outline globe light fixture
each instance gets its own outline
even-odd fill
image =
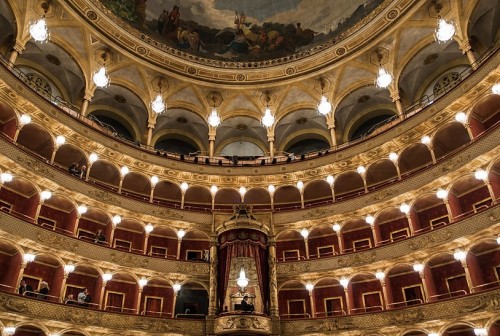
[[[56,146],[58,147],[64,144],[65,142],[65,137],[61,135],[60,135],[56,137]]]
[[[23,257],[23,259],[25,263],[29,263],[34,261],[36,257],[36,255],[32,253],[25,253]]]
[[[148,283],[148,280],[144,278],[142,278],[138,280],[138,283],[140,287],[141,288],[145,287]]]
[[[330,185],[331,188],[334,185],[335,179],[332,175],[328,175],[326,178],[326,182]]]
[[[181,229],[177,232],[177,236],[179,240],[182,240],[186,233],[183,229]]]
[[[218,114],[217,110],[214,105],[211,111],[210,115],[208,117],[208,121],[209,125],[213,127],[217,127],[220,125],[221,121],[221,119],[219,115]]]
[[[112,222],[114,226],[115,226],[121,223],[122,219],[121,216],[117,215],[116,215],[112,217]]]
[[[177,295],[179,291],[180,291],[182,287],[180,283],[178,282],[177,282],[172,286],[175,294]]]
[[[467,254],[467,252],[462,250],[456,250],[453,255],[455,260],[462,262],[466,260]]]
[[[378,280],[383,281],[385,278],[385,273],[380,270],[378,270],[375,274],[375,276]]]
[[[440,334],[438,333],[429,333],[428,336],[440,336]]]
[[[187,182],[182,182],[180,186],[181,192],[184,193],[188,190],[189,186]]]
[[[302,181],[298,181],[296,184],[297,189],[298,189],[301,193],[304,188],[304,183]]]
[[[447,21],[439,16],[438,20],[438,24],[437,27],[435,31],[435,38],[438,43],[443,43],[447,42],[451,40],[455,34],[455,27],[452,21]]]
[[[215,196],[218,191],[218,187],[216,185],[212,185],[210,189],[210,192],[212,196]]]
[[[89,156],[89,160],[90,164],[91,164],[95,163],[98,159],[98,155],[95,153],[91,153]]]
[[[45,201],[51,198],[52,194],[49,190],[45,190],[41,192],[40,197],[42,201]]]
[[[426,135],[421,138],[421,143],[427,145],[429,145],[431,142],[431,140],[429,136]]]
[[[309,234],[309,231],[305,228],[303,228],[300,232],[301,236],[305,239],[307,239]]]
[[[339,223],[335,223],[332,225],[332,229],[337,233],[340,232],[341,228],[341,225]]]
[[[100,88],[104,88],[109,85],[110,79],[108,75],[107,75],[105,66],[101,66],[93,75],[92,78],[95,85]]]
[[[458,112],[455,116],[455,120],[460,123],[462,124],[466,124],[467,120],[467,117],[465,113],[463,112]]]
[[[493,85],[492,88],[492,93],[495,94],[500,95],[500,83],[497,83]]]
[[[247,277],[246,279],[246,274],[243,266],[241,266],[239,274],[239,276],[236,282],[242,293],[245,292],[245,288],[247,287],[249,283],[249,279]]]
[[[47,14],[49,6],[49,2],[47,1],[46,1],[41,4],[42,8],[44,11],[44,13],[41,18],[33,22],[29,25],[29,31],[32,38],[37,42],[47,42],[50,36],[47,25],[45,15]]]
[[[485,170],[481,169],[477,169],[474,174],[475,178],[478,180],[486,181],[488,178],[488,174]]]
[[[121,166],[120,172],[122,177],[125,177],[130,171],[128,167],[127,166],[123,166],[122,168]]]
[[[370,224],[368,225],[373,225],[375,221],[375,218],[371,215],[367,215],[365,218],[366,223]]]
[[[414,271],[419,273],[423,272],[424,268],[424,265],[420,263],[415,263],[413,266]]]
[[[19,119],[19,122],[21,126],[27,125],[27,124],[31,123],[31,119],[30,115],[26,114],[22,114]]]
[[[158,177],[154,175],[154,176],[151,177],[150,180],[152,186],[154,186],[159,182],[159,178]]]
[[[318,112],[322,115],[326,115],[332,111],[332,105],[324,95],[322,95],[318,104],[317,107]]]
[[[80,214],[80,216],[86,213],[88,209],[86,205],[82,204],[77,207],[77,212],[79,216]]]
[[[156,97],[151,103],[151,107],[154,113],[159,114],[163,113],[166,109],[166,104],[161,94],[159,92]]]
[[[275,117],[272,115],[271,110],[269,107],[266,107],[265,110],[264,115],[261,120],[262,124],[266,127],[269,128],[273,125],[275,121]]]
[[[441,188],[439,188],[436,193],[436,196],[441,199],[446,199],[448,195],[448,192],[445,190]]]
[[[314,286],[311,282],[307,282],[305,286],[306,290],[309,291],[310,294],[313,290],[314,288]]]
[[[496,241],[499,246],[500,244],[500,236],[497,236]]]
[[[389,161],[390,160],[393,162],[397,162],[399,157],[397,153],[393,152],[391,152],[388,157],[389,157]]]
[[[67,274],[71,273],[75,270],[75,266],[72,264],[68,264],[64,266],[64,270],[65,274]]]
[[[9,326],[11,327],[5,327],[3,330],[3,331],[6,335],[10,336],[14,335],[16,331],[16,327],[15,327]]]
[[[8,171],[7,171],[0,174],[0,185],[4,185],[2,184],[10,182],[13,180],[13,175]]]
[[[275,186],[273,185],[269,185],[268,187],[268,191],[271,196],[274,195],[274,194],[276,190]]]
[[[358,166],[356,170],[358,174],[363,175],[366,173],[366,168],[363,166]]]
[[[149,234],[154,230],[154,226],[150,223],[147,223],[145,227],[145,231],[148,235]]]
[[[486,328],[474,328],[474,334],[477,336],[487,336],[488,334],[488,332]]]
[[[399,208],[402,213],[407,214],[410,212],[410,208],[412,207],[406,203],[402,203]]]
[[[239,191],[239,193],[242,199],[243,199],[245,194],[246,194],[247,190],[246,187],[242,186],[241,186],[238,191]]]
[[[102,278],[105,283],[106,283],[112,279],[113,275],[111,273],[107,272],[103,274],[102,273]]]
[[[349,279],[344,276],[342,276],[340,280],[339,281],[339,282],[344,289],[348,287],[349,281]]]

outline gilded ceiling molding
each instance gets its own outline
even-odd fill
[[[103,37],[138,59],[164,69],[174,76],[181,78],[186,78],[204,85],[208,83],[234,86],[274,85],[278,80],[280,85],[301,78],[315,76],[328,70],[337,64],[356,56],[359,52],[363,51],[368,44],[381,39],[388,34],[401,22],[421,6],[421,1],[411,0],[386,0],[370,14],[344,33],[345,38],[335,43],[332,41],[295,54],[276,59],[244,62],[226,61],[204,58],[167,46],[119,19],[97,0],[69,0],[62,3],[63,6],[72,8],[80,18],[90,24],[95,31],[99,31]]]

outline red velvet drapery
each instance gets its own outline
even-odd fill
[[[266,311],[268,306],[269,298],[269,279],[268,269],[269,269],[267,257],[268,253],[266,244],[267,238],[265,234],[259,231],[248,229],[241,229],[237,230],[233,230],[222,233],[219,237],[218,270],[218,298],[219,308],[223,306],[228,285],[231,261],[233,258],[244,257],[250,257],[254,259],[256,265],[258,281],[262,298]]]

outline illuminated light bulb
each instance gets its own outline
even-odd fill
[[[242,198],[243,198],[247,191],[247,189],[243,186],[242,185],[239,189],[239,193]]]
[[[269,185],[268,187],[268,191],[271,195],[275,195],[274,194],[276,190],[275,186],[273,185]]]
[[[487,336],[488,334],[487,329],[483,328],[474,328],[474,334],[477,336]]]
[[[66,140],[64,136],[60,135],[56,137],[56,146],[60,146],[64,144]]]
[[[91,164],[95,163],[98,159],[99,158],[97,154],[95,153],[91,153],[89,156],[89,160],[90,164]]]
[[[341,225],[339,223],[335,223],[332,225],[332,229],[337,233],[340,232],[341,228]]]
[[[448,195],[448,192],[445,190],[441,188],[437,190],[436,195],[438,198],[442,199],[446,199]]]
[[[247,277],[246,279],[246,275],[243,265],[240,270],[239,276],[237,280],[237,285],[243,290],[247,285],[248,287],[249,281]]]
[[[389,160],[391,160],[393,162],[397,162],[398,158],[399,157],[397,153],[393,152],[392,151],[389,155]]]
[[[117,215],[116,215],[112,217],[112,222],[115,226],[119,224],[119,222],[120,224],[122,220],[121,216]]]
[[[332,187],[334,185],[335,179],[332,175],[328,175],[326,178],[326,182]]]
[[[140,287],[141,288],[145,287],[148,283],[148,280],[144,278],[142,278],[138,280],[138,283]]]
[[[488,173],[484,170],[482,169],[477,169],[474,174],[475,178],[479,180],[486,181],[488,177]]]
[[[45,17],[43,15],[43,17],[36,21],[32,23],[29,27],[29,31],[32,38],[37,42],[46,42],[49,38],[50,35],[48,29]]]
[[[154,186],[159,182],[159,178],[156,176],[152,176],[150,179],[151,185]]]
[[[460,123],[465,124],[466,124],[467,120],[467,115],[463,112],[458,112],[455,116],[455,120]]]
[[[111,273],[107,272],[107,273],[102,274],[102,278],[104,282],[107,282],[111,280],[113,276]]]
[[[492,88],[492,93],[495,94],[500,95],[500,83],[497,83],[493,85]]]
[[[427,136],[423,136],[421,139],[421,143],[426,144],[424,145],[428,145],[432,142],[431,141],[430,137],[426,135]]]
[[[184,193],[188,190],[189,186],[188,183],[184,182],[182,182],[180,186],[181,191]]]
[[[3,330],[3,331],[6,335],[10,336],[14,335],[16,331],[16,327],[5,327]]]
[[[309,234],[309,231],[305,228],[303,228],[300,232],[301,236],[305,239],[307,239]]]
[[[210,126],[215,127],[219,126],[221,122],[221,119],[215,107],[213,107],[211,113],[208,118],[208,122]]]
[[[94,73],[92,78],[94,83],[97,87],[102,88],[106,87],[109,83],[110,80],[108,75],[106,73],[106,69],[103,65],[99,70]]]
[[[435,38],[438,43],[446,42],[452,39],[455,33],[455,28],[453,22],[447,22],[445,19],[441,18],[438,21],[438,25],[435,31]]]
[[[214,197],[215,195],[218,191],[218,187],[216,185],[212,185],[210,189],[210,192]]]
[[[173,285],[173,289],[176,294],[180,291],[182,287],[180,283],[178,282],[177,282]]]
[[[45,201],[51,198],[52,194],[49,190],[45,190],[41,192],[40,196],[42,201]]]
[[[389,72],[382,67],[380,67],[376,78],[376,86],[380,88],[386,88],[391,84],[393,76],[392,78],[392,76]]]
[[[347,288],[349,283],[349,279],[343,276],[339,281],[339,282],[343,288]]]
[[[157,114],[159,114],[163,113],[166,109],[166,105],[164,100],[160,93],[158,94],[155,99],[151,102],[151,107],[153,111]]]
[[[298,181],[296,184],[297,189],[300,191],[302,191],[304,187],[304,183],[302,181]]]
[[[148,223],[145,227],[145,231],[148,235],[150,233],[154,230],[154,226],[150,223]]]
[[[385,273],[379,270],[375,273],[375,277],[379,280],[381,281],[385,279]]]
[[[307,282],[305,286],[306,290],[308,290],[310,292],[312,292],[314,288],[314,285],[310,282],[308,282],[308,284]]]
[[[413,266],[414,271],[417,272],[421,273],[424,269],[424,265],[420,263],[415,263]]]
[[[22,114],[19,119],[19,122],[21,126],[27,125],[27,124],[31,123],[31,119],[30,115],[26,114]]]
[[[31,253],[25,253],[23,257],[23,260],[27,263],[33,262],[35,260],[36,256],[35,254]]]
[[[75,266],[72,264],[68,264],[64,266],[64,272],[67,274],[71,273],[75,270]]]
[[[88,210],[87,206],[83,204],[82,204],[77,207],[77,212],[80,216],[81,215],[85,214]]]
[[[186,232],[182,229],[180,229],[177,233],[178,239],[180,240],[185,236]]]
[[[274,124],[275,120],[275,117],[273,116],[269,107],[266,107],[264,115],[261,120],[261,121],[264,126],[269,128],[270,127]]]
[[[455,260],[462,262],[466,260],[467,254],[467,252],[462,250],[456,250],[453,255]]]
[[[369,225],[373,225],[375,221],[375,218],[371,215],[369,215],[365,217],[366,224],[367,222]]]
[[[322,95],[320,99],[320,101],[317,107],[318,112],[322,115],[326,115],[331,112],[332,108],[332,105],[324,95]]]
[[[402,203],[400,206],[400,211],[405,214],[408,214],[410,211],[411,206],[406,203]]]
[[[122,168],[121,166],[120,172],[122,177],[125,177],[130,171],[128,167],[127,166],[123,166]]]
[[[13,175],[8,171],[5,172],[0,174],[0,180],[1,184],[7,183],[12,181],[13,177]]]
[[[357,169],[358,174],[363,175],[366,173],[366,168],[363,166],[358,166]]]

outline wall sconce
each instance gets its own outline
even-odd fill
[[[154,230],[154,226],[150,223],[148,223],[145,227],[145,231],[148,235],[149,234]]]
[[[176,282],[173,286],[174,294],[177,295],[178,295],[178,294],[182,287],[180,283],[178,282]]]
[[[16,331],[16,327],[5,327],[3,330],[4,334],[8,336],[10,336],[14,335]]]
[[[178,240],[182,240],[186,233],[183,229],[181,229],[177,232]]]
[[[83,204],[82,204],[77,207],[77,212],[79,216],[80,216],[86,213],[88,210],[87,206]]]
[[[26,264],[34,261],[36,257],[36,255],[32,253],[25,253],[23,257],[23,259]]]
[[[243,266],[241,266],[239,276],[236,282],[238,286],[241,293],[244,293],[246,288],[247,287],[249,283],[249,279],[247,277],[246,279],[246,274]]]
[[[147,285],[148,281],[148,280],[144,278],[140,278],[142,279],[139,279],[138,283],[141,289]]]
[[[5,183],[11,182],[13,178],[13,175],[8,171],[5,172],[0,174],[0,185],[3,185]]]
[[[64,273],[67,274],[72,273],[75,269],[75,265],[74,265],[70,263],[70,264],[65,265],[64,268]]]
[[[309,293],[313,293],[312,292],[314,288],[314,285],[310,282],[309,282],[305,284],[306,291],[307,289]]]
[[[339,281],[339,282],[344,289],[346,289],[347,288],[349,283],[349,279],[344,276],[342,276],[340,280]]]
[[[102,274],[102,278],[105,284],[112,279],[113,275],[111,273],[107,272],[107,273]]]
[[[122,220],[121,216],[117,215],[115,215],[114,217],[113,215],[112,222],[114,226],[115,226],[119,224],[119,222],[120,224]]]

